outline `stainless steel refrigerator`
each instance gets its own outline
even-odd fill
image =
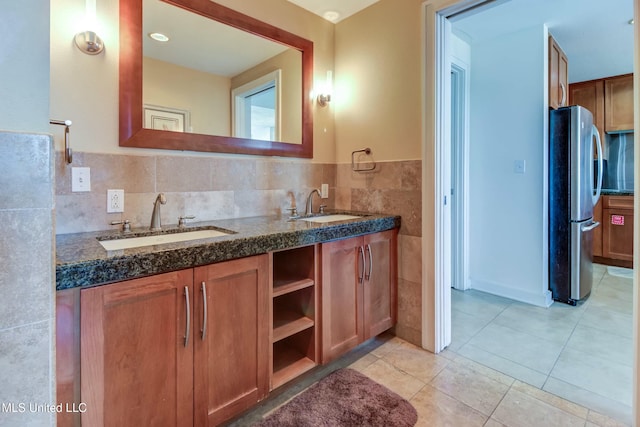
[[[549,188],[549,286],[554,300],[574,305],[589,295],[592,287],[592,232],[600,223],[593,221],[593,208],[599,198],[602,185],[602,149],[600,139],[590,111],[580,106],[569,106],[550,111]],[[594,165],[594,152],[597,153],[599,168]],[[599,176],[594,176],[596,169]]]

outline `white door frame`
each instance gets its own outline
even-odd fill
[[[423,80],[424,94],[423,100],[422,201],[422,291],[422,345],[426,349],[438,354],[448,343],[447,338],[451,328],[450,295],[448,300],[442,269],[447,267],[441,251],[444,245],[442,232],[437,231],[442,223],[442,204],[435,202],[441,200],[441,190],[437,187],[443,181],[439,155],[445,143],[442,136],[443,116],[443,83],[442,75],[443,51],[443,20],[455,12],[464,10],[483,2],[483,0],[427,0],[423,5],[424,37]],[[640,301],[638,289],[640,274],[640,226],[634,229],[634,263],[633,322],[633,337],[634,359],[632,404],[633,410],[633,425],[640,426],[640,375],[640,344],[638,324],[640,320]],[[640,29],[637,23],[634,28],[634,126],[640,130]],[[640,150],[635,151],[635,187],[640,189]],[[640,197],[635,197],[635,205],[634,220],[640,225]],[[640,22],[640,0],[634,0],[634,18],[636,23]]]
[[[465,290],[469,288],[469,269],[469,166],[468,162],[469,156],[469,119],[470,65],[454,56],[452,58],[452,113],[451,156],[452,172],[451,176],[452,188],[451,202],[452,212],[451,234],[452,238],[451,246],[452,250],[452,271],[451,275],[453,288],[460,290]],[[457,91],[453,90],[453,81],[456,81]]]

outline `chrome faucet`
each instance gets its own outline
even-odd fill
[[[158,231],[162,229],[161,222],[161,214],[160,205],[166,204],[166,198],[164,193],[159,193],[154,203],[154,207],[151,220],[150,230],[154,231]]]
[[[307,198],[306,204],[305,215],[311,215],[313,212],[313,197],[314,193],[317,193],[320,198],[321,194],[319,190],[317,189],[313,189],[310,193]]]

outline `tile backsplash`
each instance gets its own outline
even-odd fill
[[[196,215],[194,222],[236,217],[287,214],[286,209],[294,203],[303,211],[307,194],[322,183],[328,183],[331,190],[335,189],[336,181],[335,165],[288,160],[252,158],[245,159],[233,158],[182,157],[162,156],[142,156],[84,153],[74,153],[73,165],[65,165],[60,152],[56,155],[56,188],[57,234],[105,230],[111,228],[110,221],[129,219],[133,227],[148,227],[153,207],[153,203],[158,193],[164,192],[168,201],[162,208],[162,224],[177,224],[179,216]],[[76,167],[89,167],[91,172],[91,192],[71,192],[71,166]],[[125,213],[106,213],[107,189],[125,189]],[[321,201],[329,207],[334,207],[332,190],[329,199]],[[320,205],[316,199],[315,206]]]

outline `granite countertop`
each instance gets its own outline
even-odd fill
[[[635,191],[631,190],[620,190],[602,189],[601,192],[602,195],[623,196],[633,196]]]
[[[60,235],[56,236],[56,290],[93,286],[209,264],[258,254],[392,229],[400,226],[400,216],[341,211],[332,213],[343,213],[364,216],[356,219],[326,223],[316,223],[300,220],[290,220],[284,216],[272,216],[230,219],[191,223],[186,230],[211,226],[235,232],[224,236],[177,243],[172,243],[113,251],[106,251],[99,242],[97,238],[116,238],[124,236],[122,232],[115,230]],[[132,229],[133,233],[147,231],[143,229]],[[170,230],[176,225],[165,227]]]

